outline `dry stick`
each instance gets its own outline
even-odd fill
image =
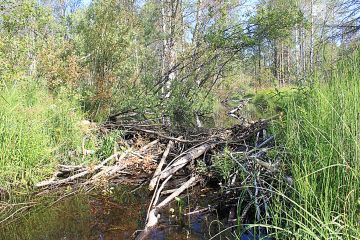
[[[155,226],[156,225],[158,221],[157,216],[156,216],[159,209],[165,206],[178,196],[184,191],[194,184],[197,180],[197,178],[196,177],[192,177],[179,188],[165,199],[159,204],[151,210],[148,219],[148,221],[145,228],[145,232],[150,228]]]
[[[188,213],[182,214],[185,216],[193,215],[194,214],[198,214],[210,211],[211,209],[210,204],[209,207],[198,210],[193,211]]]
[[[85,176],[93,172],[95,172],[102,168],[110,161],[114,158],[119,157],[117,156],[121,153],[118,152],[109,157],[99,164],[95,166],[95,167],[91,172],[87,169],[84,171],[64,179],[55,181],[53,180],[44,181],[37,184],[36,183],[36,187],[43,187],[51,185],[60,185],[74,180]],[[157,139],[142,147],[139,151],[140,152],[146,151],[146,150],[159,142],[159,140]],[[119,170],[122,170],[118,167],[114,169],[110,169],[111,170],[110,171],[112,174]],[[128,154],[128,151],[124,152],[126,153],[124,157],[123,158]],[[109,169],[106,169],[107,172]]]
[[[211,144],[205,143],[205,144],[193,149],[182,157],[178,159],[172,164],[167,166],[162,172],[159,177],[160,180],[166,178],[174,173],[183,167],[191,161],[197,158],[207,151],[214,147],[215,145],[216,144]]]
[[[149,188],[150,188],[151,184],[152,181],[154,185],[151,190],[153,190],[155,186],[156,187],[155,191],[149,205],[147,213],[146,221],[147,221],[150,213],[151,207],[157,203],[157,200],[157,199],[160,194],[160,193],[167,182],[171,177],[170,175],[162,184],[159,190],[158,189],[158,185],[160,181],[160,178],[158,177],[154,178],[151,180]],[[166,150],[165,150],[161,160],[155,172],[154,177],[158,175],[161,171],[162,167],[165,162],[167,156],[170,150],[174,143],[171,141],[170,141],[167,146]],[[156,200],[154,203],[155,198]],[[155,183],[154,181],[155,178]]]
[[[83,170],[86,168],[82,165],[65,165],[59,164],[58,166],[58,170],[61,172],[69,172],[81,170]]]
[[[198,147],[204,145],[202,144],[208,143],[213,141],[213,139],[209,139],[209,140],[204,141],[198,144],[193,146],[186,150],[182,152],[177,156],[171,160],[168,164],[168,166],[172,165],[175,161],[182,157],[193,150],[194,149]],[[181,138],[183,137],[178,137]]]
[[[185,140],[181,138],[176,138],[168,136],[166,136],[158,132],[150,130],[138,128],[136,128],[136,127],[132,129],[140,131],[147,133],[153,134],[159,136],[159,137],[175,141],[179,142],[188,143],[196,143],[202,141],[200,140]]]
[[[153,218],[150,211],[151,207],[151,206],[155,205],[158,200],[160,194],[165,185],[174,173],[183,167],[188,163],[194,159],[195,159],[205,152],[209,149],[215,146],[216,145],[211,145],[207,143],[205,143],[187,152],[183,157],[179,158],[175,158],[178,160],[174,161],[174,159],[157,178],[156,181],[156,187],[160,180],[166,178],[166,179],[158,190],[156,189],[149,206],[148,213],[146,218],[147,220],[151,217]],[[152,203],[155,197],[156,195],[156,201],[154,201],[156,203]]]
[[[193,177],[184,184],[169,196],[162,202],[151,210],[151,206],[155,206],[159,198],[161,192],[165,185],[170,179],[174,173],[183,167],[189,162],[198,157],[205,152],[216,145],[210,144],[205,143],[193,149],[186,154],[182,157],[175,161],[176,162],[172,161],[171,167],[168,166],[160,175],[157,179],[157,183],[162,179],[167,178],[162,184],[159,189],[156,190],[154,194],[148,210],[147,219],[146,217],[147,222],[145,230],[138,239],[143,239],[146,235],[148,229],[156,225],[158,221],[156,214],[157,214],[158,209],[164,206],[170,202],[174,198],[181,194],[185,190],[194,184],[197,178]]]
[[[125,167],[121,165],[120,166],[121,161],[131,152],[131,149],[129,149],[122,153],[117,162],[117,165],[115,166],[108,167],[91,177],[92,178],[83,184],[86,185],[94,182],[100,177],[104,175],[108,175],[110,176],[118,171],[123,169]]]
[[[166,150],[165,150],[157,168],[154,173],[152,180],[150,182],[149,186],[149,190],[152,191],[154,189],[157,182],[163,166],[165,163],[165,161],[169,153],[171,148],[173,147],[174,143],[173,141],[169,141],[168,146],[167,144]]]
[[[145,222],[149,221],[148,220],[151,209],[152,206],[155,198],[156,198],[156,194],[159,186],[160,180],[161,179],[157,178],[157,182],[155,188],[155,190],[150,202],[147,212],[147,214]],[[170,180],[170,177],[169,178]]]
[[[154,193],[148,208],[147,214],[146,221],[148,221],[150,214],[151,208],[155,206],[156,206],[157,203],[161,192],[163,188],[164,188],[166,183],[171,179],[172,175],[171,175],[166,179],[165,179],[160,187],[161,188],[156,189],[156,191]]]
[[[159,204],[155,207],[159,209],[165,206],[166,205],[176,197],[182,193],[184,191],[190,187],[198,180],[197,177],[192,177],[173,193],[164,200]]]
[[[37,184],[36,183],[36,187],[43,187],[51,185],[58,185],[73,181],[74,180],[85,176],[90,173],[94,172],[100,169],[106,164],[113,159],[117,157],[120,153],[118,152],[109,157],[99,164],[95,166],[93,170],[92,171],[88,170],[86,170],[84,171],[69,177],[61,180],[53,181],[44,181]]]
[[[167,182],[171,179],[173,175],[171,175],[166,179],[164,180],[162,184],[158,190],[155,198],[153,204],[152,202],[152,206],[154,206],[155,207],[159,199],[160,195],[160,194],[164,188]]]
[[[161,195],[167,195],[172,193],[176,191],[178,189],[176,188],[167,190],[161,192]]]
[[[176,191],[178,189],[171,189],[163,191],[162,190],[161,195],[167,195],[172,193]]]
[[[140,149],[139,148],[138,152],[142,152],[145,151],[149,148],[155,145],[159,142],[159,139],[157,139],[153,141],[144,146]]]

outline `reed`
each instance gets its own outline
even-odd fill
[[[315,78],[316,83],[307,94],[305,101],[290,100],[287,105],[284,127],[275,130],[282,138],[281,143],[288,153],[286,162],[294,180],[294,184],[291,188],[285,187],[276,192],[278,197],[276,202],[273,206],[272,224],[277,227],[275,231],[276,239],[360,239],[360,180],[360,91],[360,55],[358,53],[346,59],[338,62],[331,74],[324,78],[318,73]]]

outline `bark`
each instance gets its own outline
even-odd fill
[[[36,187],[44,187],[52,185],[59,185],[68,183],[78,179],[85,176],[89,174],[97,171],[104,167],[106,164],[115,158],[116,158],[121,154],[118,152],[109,157],[99,164],[97,165],[92,169],[88,169],[84,171],[69,177],[61,180],[51,181],[44,181],[37,184],[36,183]]]
[[[193,160],[197,158],[214,147],[214,145],[213,144],[205,143],[193,149],[170,165],[166,167],[159,177],[160,179],[161,180],[166,178],[173,174]]]
[[[154,173],[154,175],[151,181],[150,180],[149,189],[151,192],[155,187],[156,183],[157,184],[162,168],[165,163],[165,161],[170,151],[174,144],[174,142],[170,140],[165,151],[164,152],[162,157],[159,163],[157,168]]]

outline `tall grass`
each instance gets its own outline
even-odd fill
[[[80,111],[72,101],[65,96],[52,97],[46,89],[35,83],[28,84],[18,85],[15,87],[0,87],[0,98],[0,188],[10,191],[15,189],[19,190],[26,186],[32,186],[34,182],[42,180],[50,175],[60,156],[60,154],[71,148],[81,145],[81,130],[77,124],[82,117]]]
[[[273,207],[274,224],[287,231],[276,230],[276,239],[360,239],[360,205],[359,201],[360,193],[360,64],[360,55],[358,53],[349,59],[343,60],[336,65],[334,70],[327,79],[322,80],[318,77],[318,81],[311,89],[304,101],[289,101],[286,116],[284,128],[277,131],[283,136],[283,142],[288,153],[288,163],[294,182],[293,189],[285,193],[283,188],[278,194],[280,200]]]

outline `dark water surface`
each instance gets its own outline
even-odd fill
[[[42,240],[58,240],[107,239],[133,239],[135,230],[143,228],[150,197],[149,192],[142,190],[138,190],[131,194],[131,189],[125,187],[117,187],[110,191],[86,194],[84,193],[77,194],[52,204],[48,202],[34,208],[27,213],[20,217],[15,221],[0,226],[0,240],[18,240],[27,239],[31,240],[35,239]],[[158,228],[150,234],[150,239],[208,239],[207,233],[210,220],[204,215],[193,215],[190,217],[179,219],[179,211],[184,211],[183,203],[178,203],[174,202],[173,206],[165,208]],[[174,208],[174,212],[168,210]]]
[[[134,239],[134,231],[144,228],[144,221],[151,196],[147,190],[132,191],[129,187],[120,186],[113,189],[99,192],[85,193],[79,193],[55,202],[56,198],[44,201],[13,221],[0,225],[0,240],[104,240]],[[185,217],[183,213],[206,207],[210,205],[217,205],[213,202],[211,195],[216,196],[216,191],[204,194],[200,191],[192,191],[195,192],[173,202],[171,206],[162,209],[158,227],[151,232],[148,239],[154,240],[197,239],[204,240],[209,239],[222,231],[221,236],[217,236],[212,239],[239,239],[243,240],[262,239],[265,235],[254,237],[253,232],[249,231],[242,234],[240,238],[236,238],[234,230],[223,231],[227,226],[220,210],[215,211],[211,214],[193,214]],[[225,216],[229,213],[224,210]]]

